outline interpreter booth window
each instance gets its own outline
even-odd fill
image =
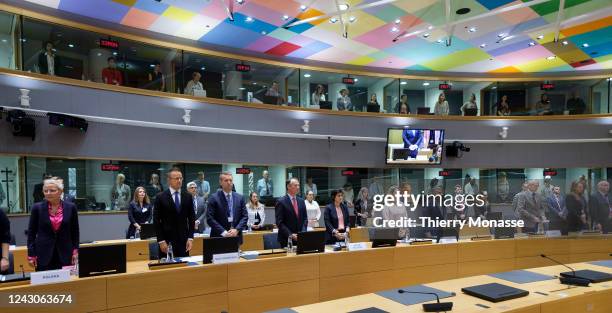
[[[224,74],[234,69],[229,67],[234,63],[228,59],[209,56],[188,52],[183,52],[183,57],[182,66],[178,72],[178,90],[184,94],[197,97],[205,97],[222,99],[224,95]],[[228,95],[236,96],[236,100],[242,100],[238,86],[234,92],[228,92]],[[226,83],[231,84],[236,83],[230,80]]]
[[[18,42],[20,36],[19,31],[19,18],[17,15],[6,12],[0,11],[0,68],[16,69],[18,68],[17,63],[16,43]]]
[[[223,170],[223,166],[219,164],[184,164],[183,169],[184,170],[183,175],[184,176],[183,187],[186,188],[186,185],[190,182],[195,182],[197,188],[198,196],[208,198],[210,195],[215,193],[220,187],[219,180],[219,176]]]
[[[23,65],[25,70],[54,76],[59,76],[108,84],[160,91],[175,92],[176,88],[175,77],[177,68],[181,60],[179,50],[157,47],[106,35],[48,23],[24,17],[22,46],[23,56]]]
[[[275,198],[281,197],[286,194],[286,189],[285,184],[287,177],[286,166],[279,165],[265,166],[257,166],[245,164],[243,165],[224,165],[224,169],[233,174],[235,188],[237,192],[248,195],[252,192],[256,192],[259,197],[259,201],[268,206],[274,206]],[[237,168],[248,169],[248,174],[237,174]]]
[[[465,110],[464,103],[470,102],[469,106],[470,110],[467,111],[467,115],[476,115],[478,111],[479,95],[479,90],[479,85],[471,82],[458,82],[427,80],[402,80],[400,83],[400,91],[399,100],[393,106],[389,108],[394,113],[404,114],[441,115],[465,115]],[[475,98],[470,98],[473,93]]]
[[[22,177],[19,172],[20,157],[4,156],[0,156],[0,209],[4,210],[5,213],[20,213],[25,212],[25,208],[22,206],[21,197],[21,192],[20,187],[22,182],[20,180]]]
[[[309,191],[313,191],[314,199],[320,204],[329,203],[330,194],[334,186],[330,185],[330,181],[329,177],[331,168],[323,167],[301,167],[299,176],[301,188],[301,193],[305,198]]]
[[[610,92],[611,78],[599,80],[592,88],[592,94],[593,100],[591,113],[596,114],[602,114],[611,113],[611,102]]]

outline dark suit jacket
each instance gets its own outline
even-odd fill
[[[11,239],[10,228],[10,222],[4,211],[5,210],[0,209],[0,246],[4,243],[10,244]]]
[[[607,233],[612,232],[612,221],[609,217],[609,203],[612,203],[612,193],[608,193],[607,200],[600,192],[596,191],[591,196],[589,201],[589,205],[592,218],[594,223],[600,223],[602,226],[602,232]]]
[[[585,209],[584,201],[582,199],[578,199],[572,194],[567,194],[565,200],[567,211],[567,219],[568,231],[572,232],[581,230],[587,225],[584,225],[580,217],[583,213],[586,214]]]
[[[195,215],[191,193],[183,192],[180,193],[180,212],[177,212],[174,201],[169,189],[157,194],[154,204],[153,218],[158,242],[165,241],[172,244],[174,256],[177,257],[187,256],[186,245],[188,239],[193,238],[195,223]]]
[[[325,208],[324,213],[324,218],[326,230],[326,243],[331,244],[335,243],[337,240],[333,233],[334,230],[338,229],[339,221],[336,209],[333,203],[329,203]],[[340,206],[342,211],[345,229],[349,227],[349,216],[348,209],[343,202]]]
[[[282,247],[286,247],[289,236],[307,230],[307,215],[305,202],[302,198],[296,197],[298,208],[298,216],[296,216],[290,197],[287,194],[286,196],[279,198],[275,206],[276,223],[278,227],[278,235],[277,239],[281,246]]]
[[[29,222],[27,246],[28,246],[28,256],[37,257],[37,261],[40,266],[44,266],[48,265],[52,258],[54,250],[57,250],[60,261],[63,265],[67,265],[71,264],[73,250],[79,248],[79,227],[77,209],[73,203],[67,202],[63,202],[63,220],[57,234],[53,231],[48,211],[48,204],[47,200],[34,204],[31,209],[31,213]]]
[[[228,203],[223,190],[219,190],[209,198],[207,213],[207,221],[211,229],[210,237],[222,237],[222,233],[231,229],[234,228],[239,231],[240,243],[242,243],[242,231],[247,224],[248,216],[244,199],[241,195],[235,192],[232,192],[233,206],[232,210],[233,218],[231,224],[228,220]]]
[[[39,68],[41,74],[48,74],[48,66],[47,57],[44,51],[39,54],[38,60],[38,64]],[[54,73],[56,76],[60,76],[60,75],[59,71],[61,67],[61,63],[60,59],[56,54],[54,57]]]
[[[438,205],[430,205],[425,208],[424,215],[434,220],[437,218],[441,220],[442,220],[446,219],[447,211],[446,207]],[[427,232],[428,230],[434,238],[442,231],[438,228],[427,228]]]
[[[196,220],[199,221],[199,229],[196,229],[196,231],[202,231],[206,228],[205,225],[207,225],[206,217],[207,204],[208,206],[207,201],[204,197],[198,197],[200,196],[196,197],[196,203],[195,212]]]

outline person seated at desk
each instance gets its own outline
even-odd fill
[[[399,114],[402,115],[406,115],[410,114],[409,108],[407,104],[402,104],[400,105]]]
[[[326,101],[325,93],[325,89],[322,84],[318,84],[315,89],[315,90],[312,95],[311,100],[311,106],[315,106],[319,107],[321,101]]]
[[[307,230],[307,215],[306,206],[304,200],[296,195],[300,189],[300,184],[298,178],[291,178],[286,183],[287,195],[278,199],[275,208],[276,223],[278,227],[278,234],[277,239],[282,248],[286,247],[290,238],[295,245],[297,242],[297,234]]]
[[[203,231],[206,227],[205,225],[207,204],[206,199],[203,197],[198,196],[198,191],[196,182],[189,182],[187,185],[187,191],[192,195],[195,213],[195,229],[199,232]]]
[[[554,112],[551,111],[551,104],[546,93],[542,93],[544,94],[541,94],[541,100],[536,103],[535,107],[532,107],[532,113],[536,115],[550,115]]]
[[[308,227],[313,227],[311,228],[319,227],[319,221],[321,214],[320,206],[316,200],[314,200],[315,196],[313,190],[306,191],[306,199],[305,204],[308,217]]]
[[[325,207],[324,218],[326,229],[326,244],[333,244],[339,241],[344,241],[346,232],[349,227],[349,214],[348,209],[344,202],[344,195],[343,190],[339,189],[331,191],[331,198],[334,200]]]
[[[192,73],[192,78],[187,84],[184,91],[184,94],[188,95],[195,96],[196,90],[203,92],[204,90],[202,83],[200,81],[201,77],[202,77],[200,73],[196,71]]]
[[[102,70],[102,78],[104,83],[107,84],[115,85],[119,86],[123,85],[123,75],[120,70],[116,68],[116,58],[112,57],[107,58],[108,66]]]
[[[275,97],[276,99],[276,103],[267,103],[270,104],[274,104],[279,105],[285,103],[284,99],[281,95],[280,91],[279,90],[279,84],[277,81],[273,81],[272,86],[268,88],[265,94],[265,97]]]
[[[78,257],[79,239],[79,230],[78,215],[76,206],[70,202],[62,201],[60,197],[64,189],[63,183],[56,179],[51,178],[44,181],[43,192],[45,196],[45,200],[34,204],[31,209],[31,213],[29,221],[27,245],[28,249],[28,263],[39,271],[60,269],[64,266],[74,265]]]
[[[233,191],[232,192],[233,181],[233,177],[231,173],[227,172],[222,172],[219,177],[219,183],[222,189],[210,196],[208,204],[207,219],[208,224],[211,228],[210,237],[239,237],[240,244],[242,244],[242,230],[247,226],[248,214],[243,196]]]
[[[252,229],[259,229],[264,224],[265,220],[265,208],[263,204],[258,201],[258,194],[255,192],[250,192],[249,200],[246,206],[248,214],[248,218],[247,225]]]
[[[337,100],[337,107],[338,111],[353,111],[353,106],[350,98],[348,89],[343,89],[339,90],[340,96]]]
[[[149,223],[151,219],[152,215],[152,205],[144,187],[140,186],[135,189],[133,201],[130,202],[128,209],[128,218],[130,222],[126,236],[127,239],[134,237],[136,231],[140,231],[141,227],[140,225],[145,223]]]
[[[0,238],[1,250],[0,259],[0,273],[8,272],[9,266],[9,254],[10,236],[11,238],[10,231],[10,222],[5,214],[4,210],[0,209]]]

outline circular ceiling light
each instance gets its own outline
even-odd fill
[[[529,42],[528,45],[529,46],[535,46],[536,45],[535,42],[531,41],[533,42]]]
[[[331,17],[333,18],[330,18],[329,22],[331,23],[335,23],[339,20],[335,17]]]
[[[545,36],[541,34],[536,37],[539,41],[540,40],[544,38],[544,37]]]
[[[392,27],[391,32],[397,32],[400,30],[396,27]]]
[[[423,34],[424,39],[425,38],[427,38],[431,35],[428,33],[427,33]]]
[[[590,46],[589,45],[588,43],[584,43],[583,42],[582,47],[586,48]]]
[[[425,82],[421,85],[425,86],[429,86],[431,84],[429,82]]]
[[[484,43],[480,45],[480,48],[485,48],[487,45]]]
[[[472,33],[477,31],[477,28],[474,26],[468,28],[468,32]]]
[[[401,83],[400,81],[400,85],[405,85],[408,83],[406,81],[402,81]]]
[[[284,15],[283,14],[282,19],[286,21],[287,19],[288,21],[289,17],[288,15]]]
[[[247,16],[245,20],[247,22],[253,22],[254,19],[252,17],[248,16]]]
[[[400,24],[401,22],[401,21],[399,18],[395,20],[394,23],[396,24]]]
[[[354,16],[350,16],[349,18],[349,22],[353,23],[354,22],[355,22],[357,18]]]
[[[557,57],[553,55],[554,56],[551,56],[547,57],[547,60],[553,60]]]
[[[340,11],[344,11],[348,10],[349,6],[348,4],[344,3],[343,4],[339,4],[338,7],[338,8]]]
[[[308,8],[304,5],[301,5],[300,8],[301,11],[304,11]]]
[[[307,73],[303,75],[306,79],[307,78],[312,77],[310,76],[312,75]]]
[[[568,45],[568,41],[564,40],[563,42],[562,40],[562,45]]]
[[[456,14],[460,15],[464,15],[470,12],[472,10],[468,8],[461,8],[456,11]]]

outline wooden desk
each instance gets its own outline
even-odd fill
[[[368,293],[416,284],[427,284],[442,289],[454,287],[448,282],[456,282],[457,287],[467,282],[482,283],[482,279],[493,279],[488,276],[473,276],[508,270],[552,265],[549,261],[538,256],[542,253],[551,254],[561,260],[581,259],[612,259],[603,251],[612,251],[612,236],[582,238],[532,238],[478,241],[462,240],[458,243],[419,245],[399,244],[395,247],[379,248],[360,251],[342,251],[299,256],[281,255],[220,265],[200,265],[151,271],[147,267],[148,261],[128,261],[127,273],[81,279],[75,278],[69,283],[35,286],[0,287],[0,291],[31,292],[50,292],[71,291],[77,298],[75,306],[67,311],[84,312],[98,311],[118,313],[139,311],[148,312],[167,312],[170,305],[175,312],[257,312],[351,297],[335,301],[333,313],[359,304],[373,306],[381,297]],[[550,301],[544,304],[536,296],[518,301],[513,312],[562,312],[557,308],[572,305]],[[568,294],[584,305],[606,299],[597,288],[592,287],[593,295],[572,294],[579,291],[572,289]],[[28,307],[18,312],[65,312],[67,307],[57,308]],[[466,306],[459,305],[453,311],[474,312],[473,303],[466,300]],[[547,267],[538,270],[543,273],[556,274],[564,269],[560,267]],[[392,312],[399,308],[391,302],[380,307]],[[128,241],[128,247],[143,248],[141,241]],[[422,311],[417,305],[412,311]],[[580,263],[576,267],[591,266]],[[499,307],[490,312],[501,312]]]

